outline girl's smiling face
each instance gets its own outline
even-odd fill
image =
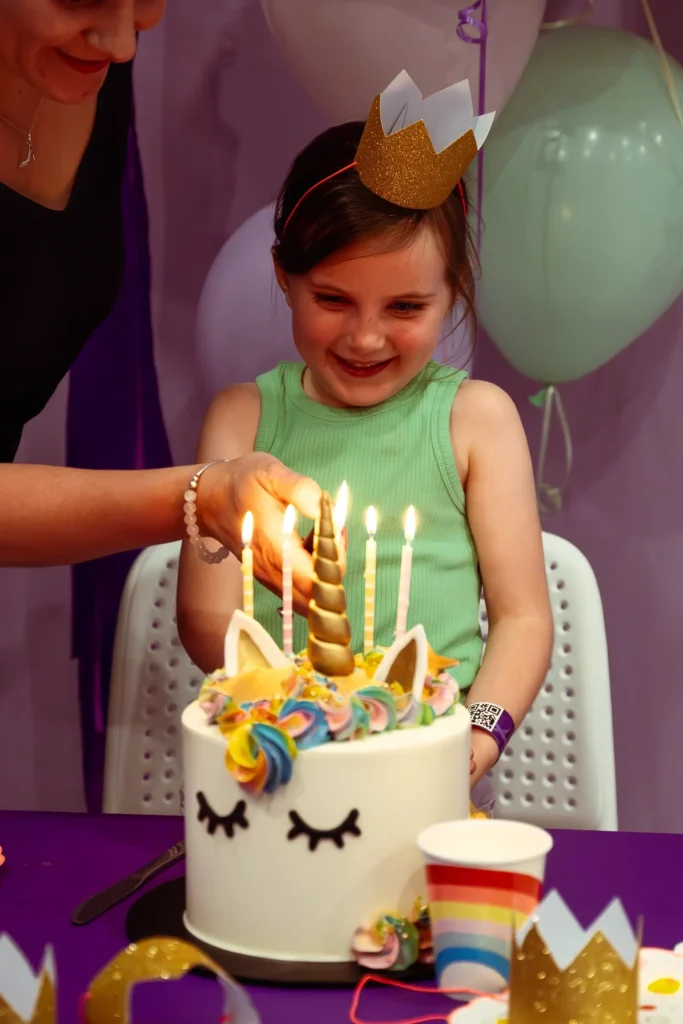
[[[61,103],[79,103],[97,92],[105,80],[110,63],[131,61],[135,53],[137,32],[149,29],[158,23],[164,12],[166,0],[0,0],[0,75],[21,80],[39,94]]]
[[[454,298],[447,277],[446,263],[438,243],[430,231],[422,229],[407,245],[379,250],[372,239],[356,243],[302,275],[287,275],[276,265],[276,275],[291,308],[295,344],[308,369],[303,383],[307,392],[320,403],[339,408],[375,406],[401,391],[425,366],[436,350],[442,325],[451,310]]]

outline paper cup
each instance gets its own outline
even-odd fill
[[[426,865],[427,891],[438,985],[442,988],[465,988],[492,994],[503,991],[509,984],[512,937],[540,902],[546,858],[553,845],[552,837],[540,827],[511,821],[471,819],[438,824],[425,829],[417,839]]]

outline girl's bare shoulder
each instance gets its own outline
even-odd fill
[[[522,426],[518,411],[513,400],[502,388],[488,381],[465,379],[457,390],[452,406],[450,423],[452,437],[460,441],[491,438],[511,428],[517,430]]]

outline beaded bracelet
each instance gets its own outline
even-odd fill
[[[231,461],[230,459],[218,459],[210,462],[201,467],[194,475],[191,480],[188,489],[184,495],[184,520],[186,525],[189,541],[195,549],[199,558],[210,564],[219,564],[230,554],[229,550],[223,546],[214,551],[209,550],[199,532],[199,528],[197,524],[197,488],[199,479],[206,470],[214,465]]]

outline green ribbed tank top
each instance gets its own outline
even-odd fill
[[[413,552],[408,628],[422,623],[432,648],[439,654],[461,661],[452,673],[463,691],[471,685],[480,666],[482,647],[478,617],[480,581],[476,551],[465,513],[465,498],[455,464],[449,432],[450,413],[455,394],[466,374],[430,362],[408,386],[380,406],[360,409],[336,409],[319,403],[307,396],[302,387],[303,364],[287,362],[257,378],[262,407],[255,450],[271,453],[292,469],[315,480],[334,497],[342,481],[347,480],[351,499],[347,518],[348,552],[345,586],[354,652],[363,650],[364,571],[366,531],[363,514],[373,504],[378,511],[375,645],[389,646],[394,636],[405,509],[414,504],[418,523]],[[256,582],[254,596],[256,617],[278,643],[282,643],[281,601]],[[295,615],[294,650],[306,649],[307,621]],[[305,537],[312,523],[299,521],[299,533]]]

